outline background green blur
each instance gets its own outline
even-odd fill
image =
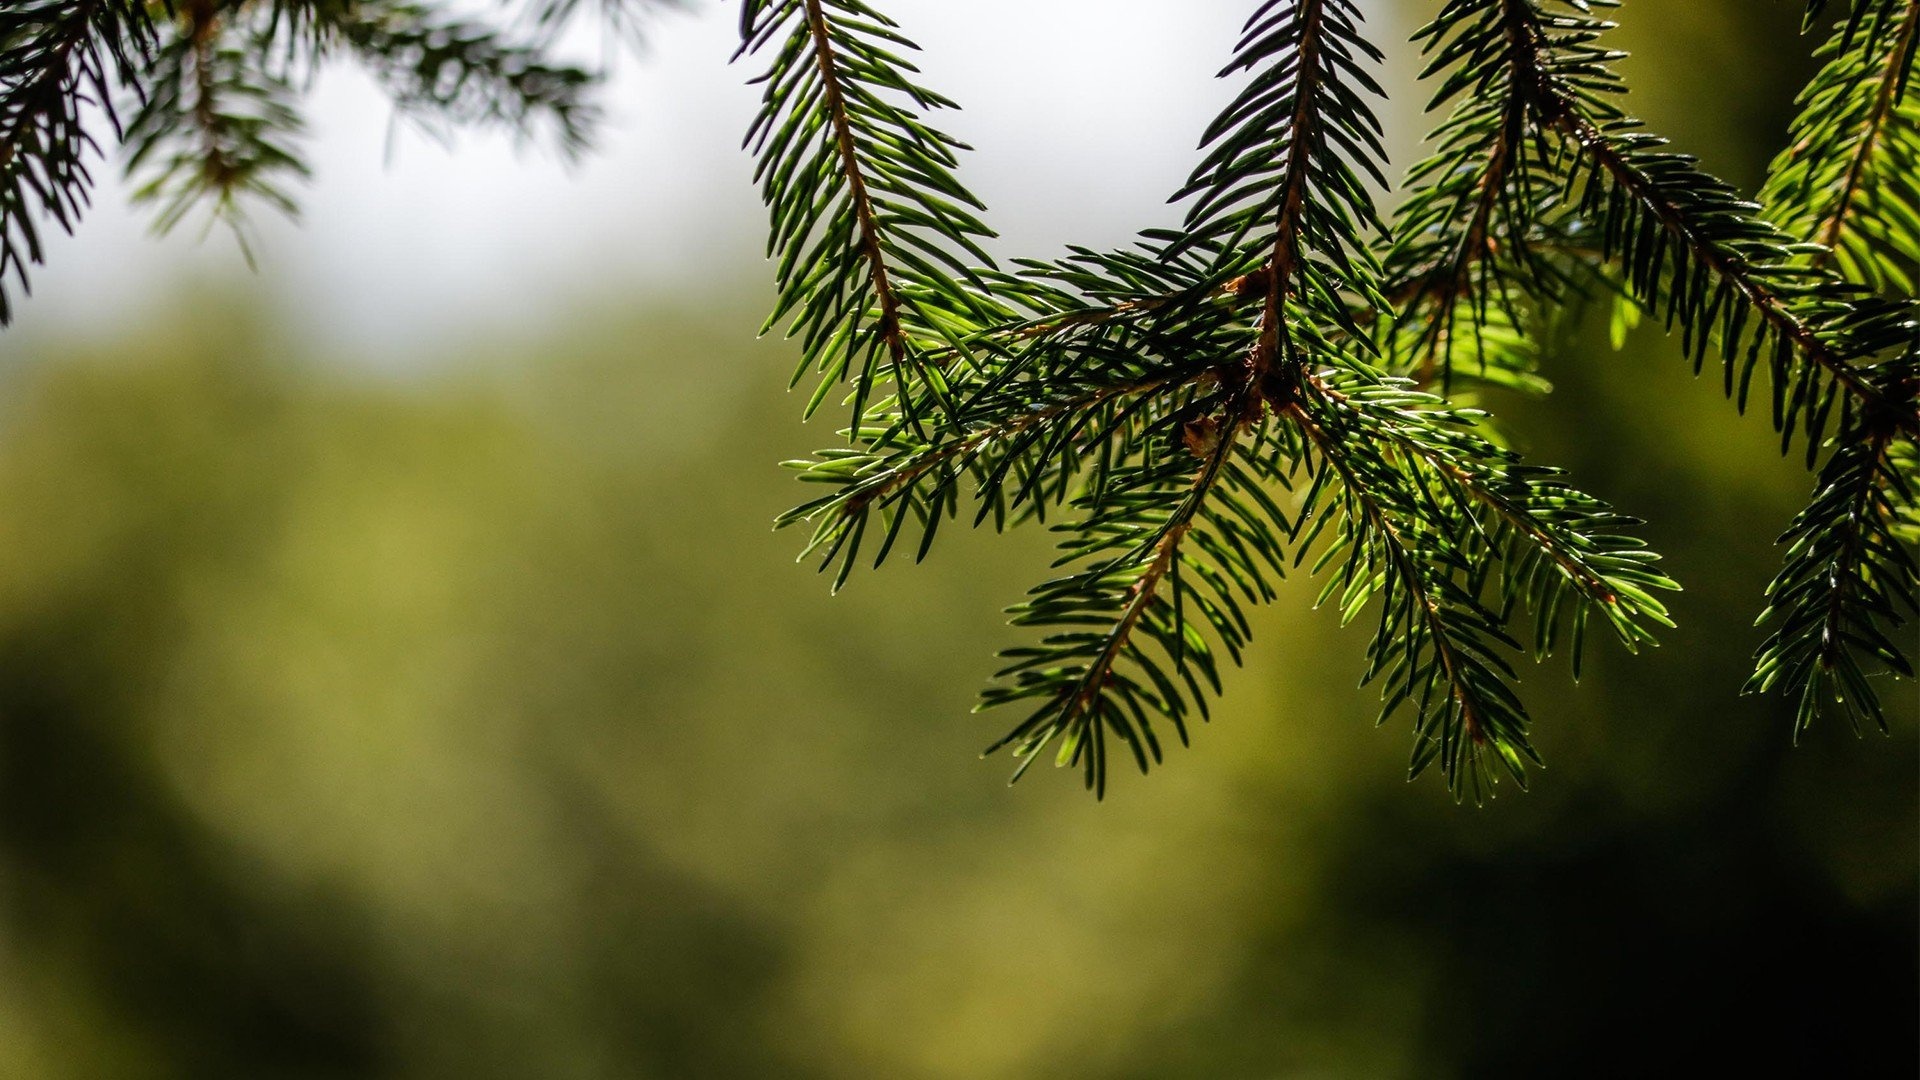
[[[711,306],[635,295],[614,282],[530,331],[447,340],[402,371],[374,371],[316,347],[272,316],[272,280],[180,284],[181,304],[109,342],[46,331],[0,344],[0,1078],[1373,1077],[1660,1075],[1693,1061],[1766,1075],[1914,1075],[1919,1034],[1915,698],[1897,699],[1892,739],[1822,727],[1794,750],[1780,703],[1740,698],[1775,536],[1806,496],[1811,478],[1649,334],[1618,355],[1589,333],[1556,352],[1550,401],[1495,403],[1524,448],[1637,515],[1686,588],[1664,648],[1637,659],[1603,643],[1576,689],[1561,664],[1524,673],[1549,770],[1482,809],[1452,806],[1436,779],[1404,783],[1405,725],[1373,730],[1374,694],[1356,689],[1365,632],[1339,630],[1299,583],[1262,619],[1255,653],[1211,725],[1151,779],[1123,776],[1099,806],[1067,775],[1038,772],[1009,792],[1006,760],[976,760],[1004,720],[965,711],[1005,634],[998,611],[1042,573],[1047,538],[949,534],[930,563],[861,577],[834,599],[768,523],[798,492],[773,464],[829,440],[782,392],[791,350],[754,339],[763,279],[747,250]],[[1792,34],[1797,3],[1644,2],[1625,34],[1641,112],[1750,188],[1784,127],[1806,44]]]

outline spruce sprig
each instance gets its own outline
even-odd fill
[[[1825,713],[1837,712],[1858,732],[1870,721],[1884,732],[1889,724],[1873,677],[1880,671],[1911,679],[1915,675],[1910,646],[1900,631],[1917,612],[1920,578],[1912,547],[1920,520],[1920,464],[1911,441],[1901,439],[1884,417],[1869,415],[1835,439],[1835,448],[1822,470],[1814,498],[1781,539],[1788,549],[1785,567],[1768,588],[1769,602],[1759,624],[1772,627],[1747,690],[1756,694],[1782,688],[1796,695],[1795,737]],[[1920,385],[1920,372],[1910,370],[1900,389],[1910,397]]]
[[[1512,659],[1524,650],[1506,627],[1522,608],[1532,617],[1536,657],[1580,646],[1592,612],[1632,648],[1668,619],[1655,593],[1673,587],[1638,541],[1621,534],[1635,523],[1483,437],[1483,415],[1455,408],[1385,370],[1382,341],[1403,334],[1374,250],[1382,229],[1368,185],[1385,173],[1369,65],[1379,60],[1348,0],[1274,0],[1256,8],[1223,75],[1245,81],[1205,136],[1203,161],[1178,197],[1189,205],[1182,229],[1144,235],[1136,248],[980,275],[1009,316],[974,332],[953,385],[949,430],[917,423],[924,410],[898,400],[848,430],[848,445],[794,466],[833,489],[783,519],[814,524],[813,549],[843,584],[865,542],[884,560],[911,523],[923,558],[941,522],[962,513],[1000,528],[1070,506],[1059,532],[1062,571],[1010,612],[1040,638],[1012,649],[982,705],[1027,710],[994,749],[1011,748],[1023,772],[1047,750],[1103,794],[1114,743],[1143,771],[1163,759],[1165,725],[1184,744],[1222,686],[1222,660],[1239,663],[1251,641],[1249,606],[1275,599],[1289,565],[1337,566],[1321,595],[1350,620],[1377,606],[1368,678],[1383,686],[1383,721],[1405,709],[1414,716],[1413,774],[1437,764],[1458,796],[1484,797],[1494,779],[1489,762],[1520,778],[1534,758]]]
[[[772,215],[768,254],[776,260],[780,295],[767,329],[789,320],[803,348],[796,384],[811,370],[821,379],[809,413],[842,384],[850,386],[856,423],[874,398],[897,386],[907,407],[928,398],[946,411],[951,364],[928,356],[936,348],[965,353],[965,338],[991,309],[975,288],[971,262],[992,262],[981,245],[994,235],[978,217],[985,207],[954,176],[964,145],[927,124],[925,113],[955,107],[952,101],[916,82],[917,70],[904,56],[917,48],[890,19],[859,0],[749,0],[742,7],[740,56],[766,52],[770,65],[755,81],[763,87],[762,105],[746,140],[760,160],[756,175]]]
[[[1469,0],[1465,7],[1500,5],[1525,44],[1510,53],[1513,85],[1522,89],[1535,131],[1558,142],[1574,216],[1593,230],[1599,248],[1635,299],[1681,332],[1683,348],[1699,370],[1709,352],[1716,351],[1726,372],[1726,392],[1744,407],[1755,366],[1763,361],[1770,376],[1774,423],[1788,443],[1797,426],[1810,433],[1823,428],[1837,399],[1846,398],[1853,407],[1877,404],[1880,390],[1856,370],[1857,350],[1829,330],[1855,296],[1848,284],[1795,262],[1804,247],[1761,216],[1760,208],[1619,110],[1624,84],[1609,65],[1622,56],[1601,42],[1611,25],[1590,13],[1596,8],[1616,6],[1618,0]],[[1920,433],[1920,416],[1896,415],[1896,424],[1909,435]]]
[[[1759,200],[1788,233],[1820,244],[1808,261],[1885,295],[1913,297],[1920,260],[1920,124],[1920,102],[1911,77],[1916,47],[1920,47],[1920,0],[1877,0],[1855,7],[1852,22],[1833,33],[1819,53],[1825,65],[1799,98],[1800,112],[1790,132],[1788,147],[1774,163]]]
[[[1428,139],[1432,149],[1409,173],[1384,256],[1388,293],[1395,302],[1389,320],[1400,332],[1386,336],[1392,369],[1448,389],[1457,372],[1526,389],[1541,389],[1533,370],[1538,356],[1532,340],[1554,311],[1605,284],[1598,274],[1599,250],[1579,221],[1560,211],[1564,181],[1559,154],[1539,132],[1530,106],[1539,89],[1529,67],[1536,44],[1528,6],[1483,0],[1453,0],[1415,35],[1429,61],[1421,77],[1437,83],[1428,111],[1452,110]]]
[[[246,237],[245,200],[259,201],[292,217],[297,207],[286,183],[311,175],[296,145],[306,126],[293,100],[295,93],[283,74],[256,64],[253,58],[268,44],[262,34],[229,31],[211,4],[187,4],[180,9],[187,26],[158,49],[142,77],[143,96],[125,134],[128,173],[141,181],[134,194],[136,201],[159,204],[154,228],[162,233],[173,228],[195,208],[206,204],[214,217],[232,227],[250,261],[253,253]]]
[[[1865,192],[1867,177],[1906,154],[1905,96],[1912,66],[1916,7],[1902,0],[1854,4],[1826,50],[1832,59],[1802,100],[1806,109],[1767,189],[1778,215],[1805,235],[1784,233],[1754,204],[1643,129],[1617,106],[1624,85],[1609,65],[1620,56],[1602,44],[1610,25],[1592,14],[1615,0],[1459,0],[1428,31],[1452,46],[1453,85],[1497,86],[1501,116],[1545,147],[1541,161],[1561,179],[1556,217],[1561,234],[1587,236],[1629,297],[1678,331],[1698,373],[1710,352],[1720,360],[1723,390],[1745,410],[1757,372],[1764,372],[1783,453],[1799,439],[1809,467],[1827,452],[1836,461],[1905,461],[1920,424],[1906,381],[1915,359],[1915,302],[1871,303],[1862,294],[1908,281],[1904,264],[1920,239],[1904,177]],[[1832,517],[1842,504],[1826,481],[1814,506],[1789,535],[1789,567],[1771,591],[1770,623],[1786,623],[1763,648],[1754,689],[1779,687],[1797,695],[1802,728],[1824,702],[1853,718],[1879,714],[1870,684],[1834,674],[1858,669],[1851,648],[1899,673],[1911,668],[1903,650],[1872,634],[1835,635],[1816,651],[1816,662],[1786,663],[1781,652],[1807,619],[1787,593],[1810,572],[1808,558],[1829,553],[1809,538],[1855,535],[1851,527]],[[1873,582],[1870,560],[1827,561],[1834,595],[1911,600],[1911,582],[1881,572]],[[1501,153],[1491,105],[1472,96],[1450,123]],[[1505,195],[1510,217],[1543,205],[1524,173]],[[1532,250],[1533,240],[1515,228],[1505,250]],[[1470,144],[1459,134],[1440,156]],[[1554,285],[1565,275],[1532,273]]]

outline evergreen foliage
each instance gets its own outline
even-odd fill
[[[843,443],[790,466],[825,492],[780,519],[812,530],[808,549],[840,584],[906,547],[925,559],[944,523],[1051,526],[1060,539],[1055,574],[1010,610],[1020,632],[981,706],[1012,711],[1004,747],[1022,772],[1046,753],[1104,793],[1113,753],[1145,772],[1191,732],[1251,644],[1250,608],[1281,597],[1287,576],[1319,578],[1314,601],[1372,625],[1365,679],[1413,730],[1412,774],[1436,766],[1458,797],[1483,798],[1502,773],[1523,784],[1536,757],[1517,677],[1521,659],[1565,654],[1576,677],[1590,626],[1637,650],[1672,622],[1659,596],[1678,587],[1633,533],[1640,523],[1509,450],[1473,400],[1484,386],[1546,393],[1536,366],[1562,320],[1603,299],[1621,328],[1656,319],[1741,411],[1758,397],[1781,443],[1818,474],[1813,500],[1782,537],[1787,563],[1768,591],[1753,691],[1790,695],[1799,731],[1827,716],[1885,727],[1884,687],[1914,673],[1903,629],[1916,613],[1920,406],[1920,187],[1920,105],[1911,98],[1920,0],[1809,1],[1806,26],[1827,36],[1787,147],[1753,202],[1627,114],[1604,0],[1445,0],[1417,37],[1439,125],[1394,197],[1378,119],[1380,51],[1353,0],[1258,0],[1223,71],[1238,93],[1204,132],[1179,228],[1146,231],[1126,249],[996,261],[986,210],[958,178],[963,147],[933,122],[955,104],[924,84],[902,28],[863,0],[742,0],[740,57],[756,57],[762,106],[746,137],[767,206],[779,299],[769,321],[800,341],[796,381],[817,380],[805,410],[845,409]],[[87,102],[122,140],[164,229],[200,205],[232,221],[246,198],[291,211],[286,184],[300,177],[298,92],[319,64],[346,54],[376,74],[402,111],[429,124],[500,123],[581,150],[593,130],[592,73],[549,58],[553,31],[579,15],[579,0],[529,0],[515,32],[402,0],[177,0],[173,5],[27,0],[0,10],[0,285],[24,286],[46,221],[69,229],[85,205],[96,142]],[[603,0],[606,22],[630,34],[645,0]]]
[[[240,230],[249,201],[291,214],[296,206],[289,186],[308,175],[299,146],[303,128],[299,97],[321,66],[339,59],[359,63],[384,87],[401,115],[437,132],[454,125],[495,124],[529,135],[549,127],[563,152],[584,150],[596,116],[589,96],[597,74],[549,56],[552,33],[574,16],[578,0],[529,0],[497,23],[456,14],[450,5],[381,0],[24,0],[0,6],[0,324],[8,321],[15,292],[27,289],[29,266],[42,260],[46,223],[71,232],[88,204],[94,171],[109,139],[124,143],[126,168],[137,181],[136,198],[156,204],[156,228],[171,229],[198,207]],[[658,0],[602,0],[607,19],[617,27],[634,26],[640,8]]]
[[[1725,392],[1744,410],[1758,382],[1783,446],[1825,466],[1817,500],[1787,536],[1790,564],[1769,592],[1768,637],[1752,687],[1796,694],[1801,728],[1823,713],[1885,721],[1869,669],[1912,674],[1896,632],[1915,599],[1911,546],[1916,319],[1899,270],[1920,233],[1897,183],[1810,209],[1826,231],[1746,200],[1625,114],[1598,0],[1451,0],[1419,34],[1443,119],[1388,225],[1372,192],[1388,186],[1371,70],[1382,58],[1346,0],[1273,0],[1257,5],[1224,76],[1241,80],[1241,91],[1205,133],[1180,230],[1145,234],[1133,249],[948,277],[943,309],[975,320],[900,368],[938,370],[939,391],[898,378],[874,417],[872,368],[851,382],[856,414],[845,445],[793,466],[831,491],[782,519],[813,524],[813,549],[843,584],[870,538],[877,564],[906,532],[922,558],[946,518],[1003,526],[1055,514],[1063,571],[1011,611],[1039,639],[1013,648],[982,704],[1024,711],[1002,741],[1025,769],[1046,748],[1103,792],[1111,742],[1144,771],[1160,759],[1167,734],[1183,741],[1250,642],[1246,606],[1274,599],[1289,568],[1324,576],[1318,601],[1375,621],[1366,679],[1383,690],[1382,721],[1404,711],[1414,731],[1413,774],[1437,764],[1456,794],[1481,798],[1501,771],[1523,782],[1534,755],[1514,657],[1568,651],[1575,669],[1593,617],[1633,649],[1669,620],[1658,594],[1676,587],[1630,531],[1639,523],[1500,447],[1483,414],[1450,401],[1484,383],[1543,391],[1534,369],[1552,320],[1590,296],[1612,296],[1629,322],[1653,316],[1678,333],[1697,371],[1713,356]],[[1900,172],[1912,5],[1854,6],[1829,45],[1875,76],[1851,119],[1833,120],[1816,83],[1800,152],[1830,172],[1834,146],[1852,146],[1860,176]],[[805,204],[821,195],[797,182],[774,197]],[[1862,239],[1838,251],[1836,214]]]

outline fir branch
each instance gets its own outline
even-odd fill
[[[1444,77],[1432,96],[1429,112],[1458,102],[1446,120],[1429,138],[1436,149],[1408,175],[1409,196],[1396,215],[1384,258],[1387,293],[1395,302],[1397,318],[1384,336],[1392,370],[1450,390],[1460,345],[1471,346],[1469,373],[1509,385],[1533,387],[1534,350],[1526,344],[1526,329],[1542,320],[1541,308],[1558,308],[1597,281],[1595,254],[1553,209],[1559,186],[1557,167],[1531,127],[1531,98],[1537,89],[1528,78],[1528,53],[1536,47],[1529,20],[1531,9],[1516,0],[1453,0],[1415,36],[1429,60],[1422,78]]]
[[[1348,618],[1384,593],[1369,678],[1386,680],[1386,714],[1417,701],[1415,773],[1438,760],[1456,794],[1484,795],[1487,750],[1520,777],[1532,754],[1505,650],[1518,648],[1504,625],[1517,606],[1533,613],[1536,657],[1556,652],[1570,624],[1576,675],[1587,618],[1596,611],[1629,649],[1652,641],[1651,626],[1671,624],[1654,592],[1675,587],[1626,529],[1636,523],[1473,433],[1479,418],[1382,376],[1363,355],[1402,329],[1379,287],[1369,232],[1379,227],[1360,173],[1380,174],[1378,128],[1364,97],[1377,91],[1357,63],[1377,55],[1361,38],[1347,0],[1303,0],[1259,6],[1225,74],[1253,73],[1206,135],[1207,157],[1179,197],[1193,201],[1183,230],[1146,235],[1136,248],[978,274],[999,312],[925,355],[955,374],[949,402],[906,386],[840,448],[794,466],[835,490],[782,518],[814,524],[813,550],[843,583],[870,534],[882,561],[911,524],[924,557],[941,522],[971,501],[976,525],[1044,518],[1047,508],[1070,500],[1084,515],[1059,526],[1070,572],[1037,588],[1014,621],[1050,629],[1039,643],[1013,650],[985,705],[1027,704],[1031,711],[996,748],[1013,746],[1025,769],[1050,744],[1104,793],[1109,734],[1124,741],[1143,770],[1162,756],[1153,721],[1169,720],[1186,740],[1186,722],[1218,688],[1215,645],[1238,662],[1249,628],[1239,604],[1271,599],[1289,536],[1306,552],[1331,519],[1345,522],[1322,561],[1347,553],[1346,569],[1329,584]],[[1451,309],[1478,341],[1521,352],[1521,331],[1464,302]],[[1531,227],[1543,257],[1595,262],[1576,235]],[[1304,470],[1313,485],[1293,518],[1271,501]],[[1321,513],[1320,502],[1337,492],[1344,514]],[[943,406],[946,424],[927,427],[920,418]]]
[[[1265,0],[1249,19],[1222,78],[1253,70],[1244,88],[1208,127],[1201,145],[1209,151],[1175,200],[1192,199],[1182,234],[1166,246],[1169,259],[1196,249],[1214,252],[1218,265],[1232,274],[1257,270],[1267,288],[1257,336],[1246,360],[1247,378],[1257,380],[1282,367],[1290,379],[1298,367],[1287,308],[1298,300],[1363,339],[1343,294],[1354,293],[1378,307],[1377,270],[1361,229],[1382,227],[1361,173],[1385,186],[1381,128],[1366,99],[1383,93],[1361,62],[1379,63],[1383,55],[1358,32],[1359,11],[1349,0]]]
[[[884,562],[907,521],[916,521],[922,533],[916,560],[928,554],[941,521],[958,515],[964,479],[975,481],[968,497],[979,504],[972,523],[976,526],[990,520],[1003,529],[1011,517],[1044,517],[1046,506],[1068,500],[1088,447],[1118,447],[1117,458],[1168,420],[1170,402],[1177,403],[1208,374],[1203,369],[1152,374],[1139,373],[1119,381],[1051,379],[1042,393],[1021,399],[1010,394],[992,406],[974,405],[973,416],[959,416],[954,424],[928,429],[896,414],[888,424],[849,434],[849,446],[786,464],[800,472],[802,481],[835,485],[836,491],[790,510],[777,521],[778,528],[811,521],[816,529],[803,555],[819,552],[822,571],[836,567],[836,591],[850,575],[873,517],[881,514],[885,536],[873,564]]]
[[[1527,715],[1508,685],[1515,676],[1504,652],[1519,647],[1505,629],[1516,606],[1532,613],[1535,659],[1556,653],[1568,626],[1577,678],[1588,616],[1596,611],[1627,649],[1654,643],[1652,627],[1673,625],[1655,593],[1679,587],[1656,568],[1657,557],[1624,531],[1640,523],[1565,484],[1555,470],[1532,467],[1480,434],[1481,413],[1456,409],[1398,379],[1385,379],[1351,359],[1310,373],[1301,398],[1280,408],[1304,433],[1307,469],[1316,479],[1300,517],[1328,528],[1328,515],[1315,510],[1330,484],[1340,489],[1341,522],[1316,568],[1341,557],[1343,571],[1328,582],[1321,599],[1337,596],[1344,622],[1352,620],[1376,595],[1384,598],[1367,680],[1386,678],[1382,723],[1408,702],[1416,707],[1414,774],[1437,761],[1456,795],[1483,798],[1493,778],[1482,773],[1481,750],[1490,749],[1521,782],[1530,759]]]
[[[1329,74],[1322,70],[1328,14],[1325,0],[1302,0],[1293,14],[1299,23],[1295,59],[1298,84],[1291,91],[1294,100],[1283,172],[1278,185],[1280,207],[1274,230],[1273,249],[1264,269],[1268,287],[1259,324],[1259,335],[1249,365],[1251,378],[1258,380],[1271,371],[1286,339],[1285,307],[1291,296],[1303,253],[1304,216],[1311,161],[1326,153],[1325,140],[1315,125],[1319,104],[1316,99]],[[1273,28],[1276,35],[1290,32],[1283,22]]]
[[[1598,611],[1628,650],[1656,643],[1650,625],[1674,626],[1656,591],[1677,591],[1679,586],[1655,567],[1659,557],[1621,530],[1645,524],[1564,483],[1558,470],[1524,464],[1518,455],[1489,441],[1476,428],[1484,414],[1444,407],[1444,399],[1419,393],[1416,387],[1352,381],[1343,390],[1332,371],[1308,376],[1317,398],[1348,415],[1347,423],[1400,459],[1400,468],[1417,472],[1416,486],[1445,496],[1430,501],[1430,525],[1476,569],[1476,594],[1498,572],[1500,610],[1511,611],[1517,600],[1534,615],[1536,660],[1554,654],[1562,616],[1573,599],[1571,656],[1577,678],[1588,612]]]
[[[1797,420],[1812,428],[1826,398],[1824,379],[1865,407],[1883,407],[1877,388],[1852,363],[1858,356],[1821,332],[1821,318],[1846,303],[1846,290],[1829,279],[1793,268],[1795,245],[1720,180],[1699,170],[1689,157],[1665,151],[1666,141],[1644,132],[1607,102],[1623,88],[1607,63],[1618,57],[1597,42],[1608,25],[1586,14],[1587,0],[1556,0],[1575,12],[1553,18],[1551,35],[1539,0],[1508,0],[1525,8],[1533,47],[1521,53],[1536,125],[1567,140],[1582,162],[1569,178],[1581,191],[1580,214],[1600,223],[1606,252],[1617,259],[1634,294],[1683,330],[1683,346],[1698,367],[1716,337],[1732,388],[1732,371],[1769,352],[1776,424],[1788,438]],[[1894,421],[1908,434],[1920,434],[1920,416],[1909,409]]]
[[[1670,320],[1680,319],[1689,330],[1695,362],[1705,351],[1717,315],[1725,316],[1722,347],[1728,367],[1737,363],[1740,351],[1765,352],[1769,333],[1780,345],[1773,354],[1777,424],[1789,423],[1780,404],[1789,397],[1802,409],[1813,409],[1822,398],[1816,379],[1822,373],[1864,406],[1880,404],[1878,391],[1812,322],[1795,310],[1793,299],[1813,297],[1778,260],[1789,253],[1779,236],[1750,216],[1754,205],[1735,201],[1727,188],[1680,158],[1656,152],[1661,144],[1644,136],[1622,145],[1590,120],[1564,112],[1554,123],[1578,142],[1592,163],[1594,180],[1602,173],[1674,239],[1674,250],[1657,243],[1645,248],[1629,216],[1616,226],[1613,237],[1636,294],[1651,307],[1659,308],[1664,297]],[[1738,322],[1729,309],[1744,301],[1760,325],[1752,342],[1740,339]],[[1920,416],[1909,413],[1893,420],[1904,430],[1920,435]],[[1720,283],[1712,288],[1687,276],[1689,261]],[[1589,206],[1608,198],[1603,185],[1588,187]],[[1806,364],[1797,374],[1790,361],[1797,353]]]
[[[1493,614],[1455,580],[1464,570],[1421,524],[1429,509],[1353,422],[1357,414],[1329,410],[1326,400],[1311,392],[1283,409],[1313,447],[1304,464],[1313,480],[1300,518],[1312,521],[1330,486],[1338,490],[1339,532],[1317,565],[1344,556],[1341,571],[1329,580],[1322,599],[1337,592],[1343,621],[1350,621],[1375,596],[1382,602],[1362,684],[1384,679],[1381,723],[1410,702],[1415,710],[1415,745],[1409,775],[1416,776],[1437,761],[1456,797],[1484,798],[1493,779],[1485,771],[1484,753],[1490,748],[1524,788],[1527,763],[1540,760],[1529,742],[1527,713],[1509,685],[1517,676],[1501,652],[1518,648]]]
[[[1195,398],[1220,384],[1214,356],[1238,352],[1248,326],[1237,292],[1223,294],[1193,261],[1165,260],[1152,246],[1108,254],[1082,250],[1057,263],[1027,262],[1018,274],[982,271],[1010,318],[965,340],[978,365],[958,387],[945,424],[920,423],[935,403],[888,400],[870,411],[864,426],[843,432],[847,445],[789,464],[808,482],[832,484],[837,490],[781,516],[782,527],[810,521],[816,532],[806,551],[823,553],[822,570],[836,566],[836,589],[849,577],[874,513],[881,515],[885,538],[875,562],[885,558],[910,519],[923,532],[918,557],[924,557],[942,520],[958,516],[963,497],[975,504],[973,526],[991,520],[998,530],[1029,519],[1045,519],[1049,509],[1108,486],[1112,474],[1151,439],[1171,437],[1191,415]]]

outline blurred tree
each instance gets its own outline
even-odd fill
[[[376,78],[400,116],[432,133],[463,125],[502,125],[525,138],[550,130],[561,152],[575,156],[587,146],[598,114],[589,97],[599,75],[551,56],[553,38],[580,15],[581,0],[510,0],[501,18],[490,20],[435,0],[23,0],[0,9],[0,325],[9,319],[8,276],[24,290],[28,265],[43,258],[42,228],[49,222],[71,232],[88,203],[104,132],[123,143],[136,200],[156,204],[158,229],[171,229],[199,205],[245,240],[245,201],[252,200],[291,214],[296,205],[287,185],[309,173],[298,146],[304,127],[298,100],[320,68],[339,59],[355,62]],[[645,8],[675,0],[601,0],[598,15],[615,33],[636,41]]]
[[[954,103],[921,84],[897,26],[862,0],[742,0],[740,54],[766,54],[763,106],[748,135],[768,207],[780,292],[770,326],[786,321],[819,382],[808,412],[843,392],[851,419],[842,446],[793,465],[831,492],[790,512],[841,584],[864,555],[883,562],[904,535],[924,558],[942,522],[961,513],[1001,528],[1068,509],[1056,576],[1011,612],[1045,636],[1014,649],[982,704],[1028,710],[1004,739],[1024,770],[1049,749],[1104,793],[1111,740],[1146,772],[1168,726],[1183,743],[1252,637],[1246,607],[1273,599],[1290,568],[1332,569],[1318,595],[1349,620],[1374,613],[1364,681],[1382,686],[1381,720],[1412,713],[1414,775],[1437,763],[1455,796],[1481,798],[1502,771],[1522,782],[1538,759],[1514,659],[1569,652],[1576,678],[1590,621],[1635,650],[1671,621],[1660,593],[1677,589],[1626,516],[1510,450],[1472,403],[1487,388],[1545,392],[1537,361],[1556,324],[1585,298],[1611,297],[1617,338],[1649,314],[1678,332],[1696,373],[1714,356],[1727,394],[1744,410],[1759,375],[1782,446],[1820,469],[1814,499],[1786,530],[1787,562],[1767,590],[1766,639],[1748,688],[1794,697],[1798,732],[1824,714],[1887,728],[1878,680],[1915,674],[1900,631],[1920,601],[1913,542],[1920,533],[1920,310],[1910,293],[1920,254],[1920,106],[1910,100],[1920,0],[1808,1],[1805,26],[1833,25],[1799,122],[1757,205],[1626,116],[1602,0],[1449,0],[1419,34],[1444,120],[1390,215],[1374,190],[1388,185],[1372,66],[1383,59],[1353,0],[1261,0],[1224,72],[1242,89],[1206,132],[1181,228],[1147,233],[1132,249],[996,267],[983,208],[956,176],[961,145],[922,118]],[[102,107],[164,229],[201,204],[237,226],[243,197],[291,211],[285,180],[302,175],[296,90],[330,57],[350,55],[381,79],[401,113],[425,122],[550,126],[567,154],[588,141],[593,73],[549,59],[551,33],[576,15],[577,0],[529,0],[520,35],[425,4],[361,0],[28,0],[0,11],[0,284],[40,256],[37,221],[70,227],[88,196],[89,102]],[[608,22],[630,34],[645,0],[603,5]]]

